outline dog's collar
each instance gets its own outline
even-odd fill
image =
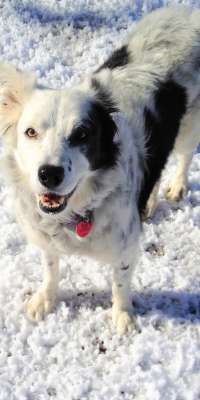
[[[65,223],[65,226],[70,230],[74,232],[78,237],[83,238],[87,237],[90,233],[93,227],[93,219],[94,221],[93,213],[91,210],[87,210],[83,216],[79,214],[75,213],[72,214],[70,221]]]

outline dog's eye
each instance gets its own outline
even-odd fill
[[[29,137],[30,138],[35,138],[39,135],[38,134],[33,128],[29,128],[25,131],[25,135]]]
[[[86,140],[88,137],[88,132],[82,127],[78,127],[75,132],[75,137],[78,143],[79,141],[80,143],[86,141]]]
[[[79,140],[82,141],[86,140],[88,135],[87,136],[87,132],[83,131],[81,131],[78,135]]]
[[[80,145],[86,143],[89,135],[86,129],[81,128],[83,127],[79,127],[75,129],[70,138],[69,141],[72,146],[75,146]]]

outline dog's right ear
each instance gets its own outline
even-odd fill
[[[0,136],[9,131],[13,127],[14,127],[18,120],[22,111],[24,105],[27,99],[30,95],[33,89],[36,84],[36,80],[34,76],[30,73],[25,73],[8,64],[0,64]]]

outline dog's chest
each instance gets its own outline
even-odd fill
[[[59,253],[68,254],[76,254],[85,256],[89,256],[107,261],[108,261],[113,250],[111,244],[111,236],[112,227],[110,221],[101,221],[94,220],[94,222],[91,231],[88,235],[84,237],[80,237],[75,230],[69,230],[67,224],[63,223],[58,223],[54,224],[43,220],[41,224],[44,232],[49,235],[49,239],[53,246]]]
[[[131,220],[131,216],[133,212],[133,203],[130,207],[130,199],[133,196],[127,196],[127,191],[118,190],[111,196],[104,201],[99,208],[93,209],[92,229],[86,236],[81,238],[77,233],[75,229],[70,230],[68,224],[68,218],[63,216],[61,220],[47,216],[39,214],[34,198],[22,197],[20,192],[18,198],[17,205],[17,218],[28,239],[43,249],[43,243],[46,242],[46,247],[60,254],[87,256],[97,259],[102,262],[109,263],[120,253],[120,247],[124,239],[125,225]]]
[[[94,213],[94,217],[91,230],[86,236],[82,238],[77,234],[76,229],[69,229],[67,220],[64,219],[60,222],[47,216],[40,216],[36,207],[32,202],[26,202],[26,200],[18,198],[17,217],[19,223],[29,240],[40,246],[40,237],[44,239],[49,247],[54,251],[56,251],[60,254],[90,256],[109,263],[109,261],[113,251],[113,246],[111,243],[112,239],[112,225],[111,221],[112,211],[109,206],[104,208],[103,212],[99,211]],[[41,239],[41,248],[43,243]]]

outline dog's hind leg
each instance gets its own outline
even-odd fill
[[[165,192],[165,197],[167,201],[172,202],[180,201],[187,190],[187,179],[189,166],[191,162],[193,151],[189,152],[183,152],[178,154],[178,165],[175,176],[173,178],[170,183],[169,183]],[[142,214],[142,220],[144,221],[149,218],[153,216],[156,209],[157,203],[157,198],[160,185],[160,179],[154,187],[152,192],[149,198],[145,209]]]
[[[198,96],[196,100],[192,104],[188,112],[183,119],[181,123],[180,130],[175,144],[174,151],[178,156],[179,160],[177,170],[166,191],[165,196],[168,201],[177,201],[181,199],[187,189],[187,185],[188,171],[190,164],[194,151],[198,144],[200,140],[200,97]]]
[[[45,315],[51,311],[55,303],[58,286],[59,274],[59,260],[57,256],[50,253],[43,253],[43,259],[42,263],[44,268],[44,277],[42,285],[39,289],[33,296],[26,306],[26,310],[28,318],[34,321],[38,321],[42,319]]]
[[[172,179],[165,192],[165,196],[168,201],[179,201],[187,190],[188,172],[194,151],[200,141],[200,119],[199,115],[200,111],[200,97],[198,97],[196,101],[193,103],[192,107],[183,119],[178,136],[176,141],[174,150],[178,157],[178,166],[175,175]]]
[[[178,155],[178,166],[175,175],[172,179],[165,192],[165,196],[168,201],[179,201],[187,190],[188,171],[192,158],[194,151],[198,144],[200,140],[200,133],[199,135],[200,127],[200,120],[199,116],[200,104],[200,99],[198,98],[190,111],[184,118],[182,122],[178,136],[175,144],[174,153]]]
[[[174,147],[174,151],[178,156],[178,164],[177,169],[175,175],[172,179],[167,188],[165,192],[165,196],[168,201],[179,201],[183,196],[187,189],[187,185],[188,171],[194,151],[200,141],[200,96],[192,104],[187,113],[183,118]],[[142,218],[143,220],[152,216],[155,210],[157,201],[157,195],[159,188],[159,182],[157,182],[152,191],[147,203],[146,208],[143,213]]]
[[[160,185],[160,179],[155,185],[150,195],[146,205],[145,209],[142,213],[142,220],[144,221],[149,218],[150,218],[154,215],[155,209],[156,211],[157,201],[158,193]]]
[[[187,179],[189,166],[192,158],[192,153],[181,153],[183,154],[179,154],[179,158],[177,170],[175,175],[167,188],[165,192],[165,196],[167,200],[172,202],[179,201],[180,201],[187,190]]]

